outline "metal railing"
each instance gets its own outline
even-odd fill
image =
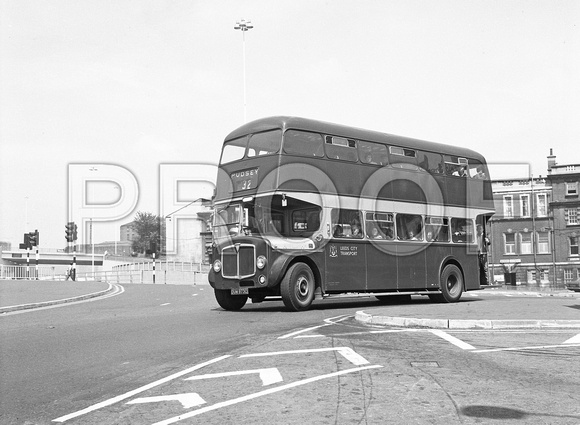
[[[67,266],[31,266],[9,265],[0,265],[0,279],[5,279],[28,280],[32,279],[45,280],[65,280],[67,273]]]
[[[152,270],[113,270],[111,271],[102,271],[82,273],[77,274],[77,281],[102,281],[110,283],[129,284],[172,284],[199,285],[208,284],[207,276],[207,272],[196,270],[189,271],[169,270],[156,270],[154,274]]]
[[[209,271],[210,265],[206,264],[190,262],[157,260],[155,263],[151,261],[132,263],[119,265],[112,268],[113,271],[152,271],[155,264],[155,270],[181,271],[207,273]]]

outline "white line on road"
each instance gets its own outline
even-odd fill
[[[313,349],[296,350],[275,352],[263,353],[258,353],[242,355],[241,354],[240,358],[272,356],[276,355],[297,354],[336,351],[352,363],[358,366],[359,365],[368,364],[369,362],[363,357],[358,354],[353,350],[349,347],[333,347],[329,348]]]
[[[158,422],[152,425],[168,425],[211,411],[264,396],[321,380],[369,369],[380,368],[384,366],[378,365],[371,365],[369,366],[355,368],[318,376],[291,383],[277,387],[244,396],[234,399],[222,402],[193,411]]]
[[[262,380],[263,386],[269,385],[283,381],[283,379],[277,368],[263,368],[265,369],[246,370],[229,372],[210,374],[201,375],[185,378],[185,380],[194,380],[209,379],[240,375],[251,374],[259,374],[260,379]]]
[[[293,337],[300,334],[314,330],[320,328],[332,325],[344,320],[352,316],[345,315],[337,316],[336,317],[330,318],[324,320],[325,324],[311,327],[299,330],[282,336],[278,337],[278,339],[285,339]]]
[[[139,404],[160,402],[173,401],[179,401],[183,406],[183,408],[188,409],[192,407],[198,406],[207,403],[196,393],[184,393],[180,394],[161,396],[145,397],[132,400],[125,404]]]
[[[567,344],[580,343],[580,334],[578,334],[573,337],[563,342],[565,343],[562,344]]]
[[[160,385],[204,367],[232,356],[229,355],[225,355],[220,357],[219,357],[197,365],[190,368],[169,376],[126,393],[78,411],[58,418],[53,420],[53,422],[64,422],[68,420],[91,412],[134,396],[135,395]]]
[[[438,329],[434,329],[429,331],[431,332],[431,333],[442,338],[443,339],[451,343],[456,346],[465,350],[473,350],[476,348],[469,344],[457,338],[450,335],[445,332]]]
[[[549,345],[539,346],[517,347],[500,348],[490,349],[484,349],[472,351],[472,352],[477,353],[491,352],[510,351],[531,350],[551,348],[563,348],[576,347],[580,347],[580,344],[568,344],[564,345]]]

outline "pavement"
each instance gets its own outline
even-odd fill
[[[447,329],[511,329],[528,328],[532,329],[545,328],[580,328],[580,294],[564,289],[553,289],[544,287],[508,286],[499,285],[479,291],[471,291],[464,293],[458,303],[435,303],[424,297],[414,298],[411,303],[401,303],[369,308],[356,313],[356,320],[368,324],[386,326]]]
[[[564,289],[553,289],[548,287],[504,286],[499,285],[482,290],[464,293],[459,302],[450,304],[432,302],[426,297],[415,297],[411,303],[391,303],[357,312],[355,317],[357,321],[372,325],[404,327],[416,327],[450,329],[495,329],[518,328],[580,328],[580,294]],[[84,300],[105,295],[115,290],[114,286],[106,282],[25,280],[0,280],[0,314]],[[517,297],[518,302],[513,302],[513,297]]]
[[[16,311],[45,307],[66,303],[84,300],[105,295],[114,290],[114,286],[105,282],[67,281],[31,280],[0,280],[0,314]]]

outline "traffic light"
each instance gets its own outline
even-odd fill
[[[30,242],[29,237],[30,239],[30,233],[24,233],[24,243],[19,246],[20,249],[30,249]]]
[[[66,234],[65,239],[66,237],[67,242],[72,242],[77,240],[77,225],[73,222],[68,222],[66,225]]]
[[[28,245],[31,249],[34,246],[38,246],[39,242],[39,234],[38,230],[35,230],[35,232],[32,232],[28,233]]]

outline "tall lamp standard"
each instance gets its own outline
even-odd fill
[[[245,21],[243,18],[240,22],[239,20],[234,27],[235,30],[241,30],[243,37],[243,85],[244,107],[244,124],[246,121],[246,69],[245,46],[245,32],[246,32],[253,28],[251,21]]]
[[[92,248],[91,251],[92,252],[91,256],[91,260],[92,268],[91,266],[92,274],[92,279],[95,280],[95,269],[94,250],[93,229],[94,205],[93,207],[90,219],[90,243]],[[94,172],[98,172],[98,168],[97,168],[93,166],[89,169],[89,171]],[[93,197],[94,195],[94,188],[93,190]],[[95,201],[91,200],[91,203]],[[87,193],[87,198],[88,196],[88,191]]]

